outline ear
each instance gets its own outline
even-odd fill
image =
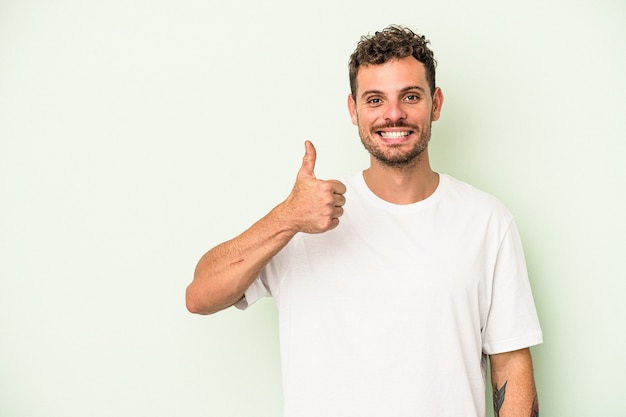
[[[431,120],[434,121],[438,120],[440,116],[442,107],[443,105],[444,97],[442,91],[439,87],[436,87],[433,96],[433,103]]]
[[[356,126],[358,125],[358,118],[356,110],[356,104],[352,94],[348,94],[347,101],[348,108],[352,123]]]

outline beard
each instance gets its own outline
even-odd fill
[[[410,168],[416,165],[422,152],[427,149],[431,134],[431,122],[420,131],[419,127],[401,122],[396,122],[383,125],[375,126],[368,130],[359,124],[359,133],[362,143],[371,156],[386,166],[396,168]],[[401,148],[406,145],[399,145],[393,144],[382,146],[378,144],[374,137],[377,131],[386,128],[397,128],[403,127],[419,134],[419,140],[409,149],[403,151]]]

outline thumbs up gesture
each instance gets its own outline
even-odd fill
[[[345,203],[344,195],[346,188],[344,184],[336,180],[320,180],[316,178],[314,171],[316,160],[316,149],[310,141],[305,141],[305,154],[292,191],[288,197],[283,203],[286,215],[293,223],[297,231],[308,233],[321,233],[335,228],[339,223],[339,218],[343,213],[342,207]]]

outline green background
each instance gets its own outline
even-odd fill
[[[276,314],[271,300],[263,300],[244,313],[231,309],[210,317],[192,316],[184,308],[184,291],[203,252],[243,230],[288,195],[303,154],[305,138],[314,141],[318,151],[317,176],[330,179],[365,167],[368,159],[347,114],[347,59],[361,35],[393,23],[406,24],[430,37],[439,65],[437,81],[446,96],[441,120],[434,124],[431,154],[434,168],[465,180],[499,197],[515,215],[522,235],[545,343],[533,350],[542,416],[626,416],[623,377],[626,373],[625,237],[626,143],[625,105],[626,89],[626,4],[622,1],[385,1],[233,2],[112,0],[108,2],[0,0],[0,417],[191,416],[278,416],[282,412]]]

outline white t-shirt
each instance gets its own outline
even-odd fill
[[[264,296],[273,296],[278,308],[285,417],[485,417],[486,355],[524,348],[543,341],[528,279],[522,247],[512,215],[493,197],[445,174],[441,174],[438,189],[425,200],[410,205],[395,205],[378,198],[366,185],[360,172],[339,180],[347,186],[345,210],[337,229],[321,234],[297,234],[283,250],[273,258],[236,307],[243,308]]]

